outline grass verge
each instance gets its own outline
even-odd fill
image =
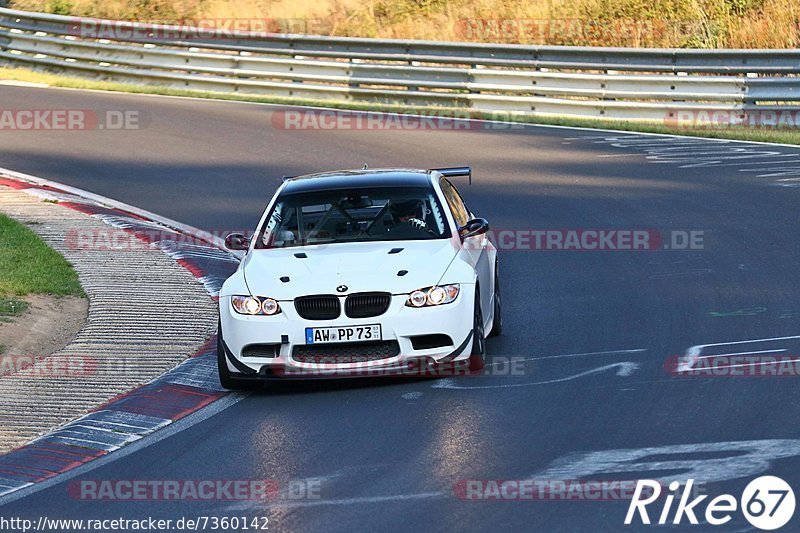
[[[795,48],[798,42],[797,18],[800,1],[790,0],[540,0],[181,0],[10,0],[13,8],[89,17],[183,23],[213,22],[222,27],[224,22],[235,20],[240,28],[276,32],[387,38],[596,46],[727,48]]]
[[[18,298],[30,294],[45,294],[57,296],[84,296],[77,274],[65,258],[46,244],[33,232],[21,224],[0,213],[0,317],[11,317],[21,314],[28,305]]]
[[[769,142],[800,145],[800,128],[757,128],[736,126],[729,128],[671,125],[658,121],[647,122],[586,118],[528,116],[530,115],[485,112],[462,108],[409,106],[397,104],[382,104],[290,98],[176,89],[164,87],[93,80],[20,68],[0,67],[0,79],[42,84],[57,87],[143,94],[149,94],[288,105],[323,107],[327,108],[414,114],[433,114],[440,116],[468,117],[479,119],[499,119],[528,124],[536,124],[666,134],[750,141]]]

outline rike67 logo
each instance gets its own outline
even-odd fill
[[[704,511],[701,515],[702,505],[709,495],[697,495],[692,499],[694,480],[690,479],[683,485],[677,481],[670,483],[656,524],[663,525],[670,523],[678,525],[685,520],[694,525],[699,524],[698,515],[702,516],[707,524],[716,526],[728,523],[739,509],[753,527],[763,530],[775,530],[787,524],[791,519],[795,510],[795,498],[793,490],[783,479],[773,476],[762,476],[751,481],[746,487],[738,500],[731,494],[722,494],[706,502]],[[648,506],[661,499],[662,487],[656,480],[638,480],[624,523],[628,525],[632,524],[636,517],[644,524],[651,525],[651,518],[648,512]],[[676,499],[679,500],[673,513],[672,509]]]

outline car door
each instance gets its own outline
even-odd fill
[[[464,242],[464,256],[475,269],[481,290],[481,303],[484,319],[488,319],[492,311],[493,295],[492,259],[489,255],[489,239],[487,233],[467,238]],[[471,219],[476,218],[469,209],[460,194],[452,183],[447,178],[442,178],[440,184],[443,193],[458,226],[462,227]]]

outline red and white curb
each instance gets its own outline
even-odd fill
[[[27,444],[0,456],[0,497],[49,479],[95,460],[168,426],[209,405],[227,394],[219,385],[216,367],[216,339],[215,335],[193,356],[156,379],[112,399],[93,411]],[[237,268],[238,259],[223,249],[220,239],[200,230],[127,205],[70,187],[0,168],[0,184],[48,199],[57,199],[59,204],[92,216],[115,228],[121,229],[160,249],[184,267],[203,284],[210,295],[215,298],[224,280]]]

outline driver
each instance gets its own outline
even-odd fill
[[[422,213],[422,200],[412,199],[399,202],[390,202],[389,209],[393,224],[392,230],[397,228],[406,227],[424,231],[428,229],[426,223],[421,219]]]

